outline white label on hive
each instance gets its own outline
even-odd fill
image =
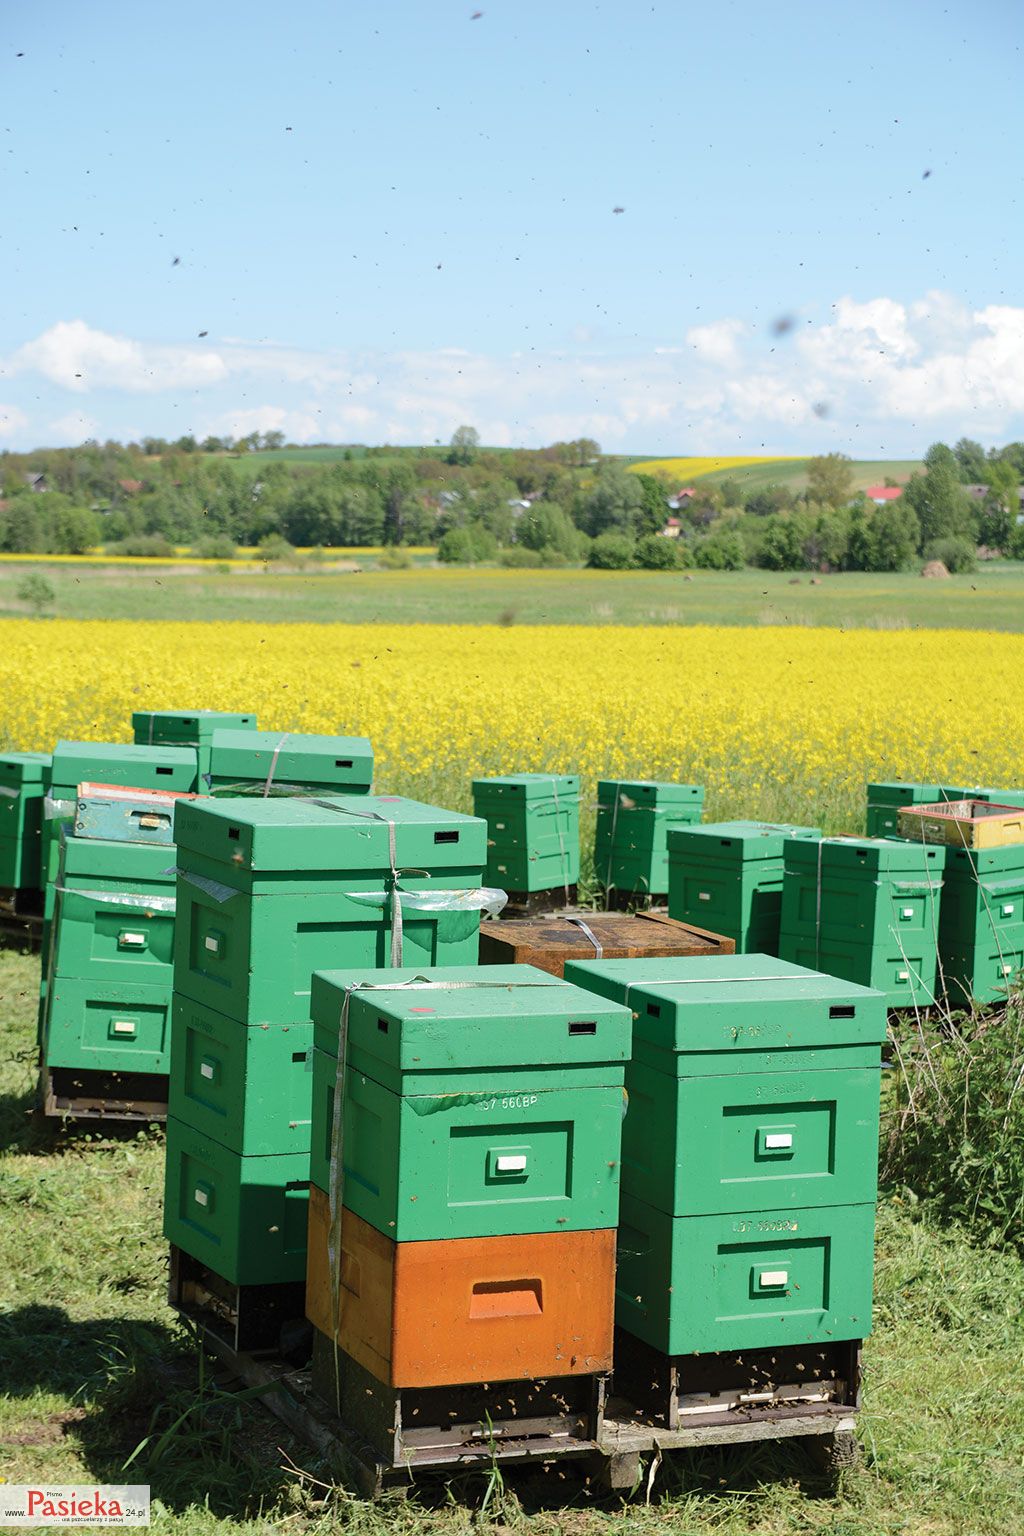
[[[699,892],[699,900],[704,901],[709,901],[711,897],[710,893],[706,892]]]
[[[759,1279],[759,1283],[762,1288],[774,1288],[788,1285],[788,1270],[769,1270],[761,1272]]]
[[[219,940],[211,936],[207,936],[205,940],[205,945],[206,949],[214,953],[219,953]]]
[[[914,909],[911,907],[906,907],[902,909],[902,917],[906,919],[912,918],[914,914]]]
[[[1003,905],[1002,910],[1002,916],[1011,916],[1014,911],[1014,903],[1008,903]]]
[[[765,1138],[765,1147],[770,1150],[775,1149],[788,1149],[792,1147],[793,1143],[793,1137],[791,1133],[766,1133]]]
[[[208,1062],[202,1062],[200,1069],[200,1073],[204,1078],[213,1080],[214,1075],[214,1068],[212,1064]]]
[[[899,971],[897,974],[897,979],[902,982],[909,980],[909,971]]]
[[[204,1190],[196,1189],[194,1193],[194,1197],[195,1203],[197,1203],[204,1207],[208,1205],[208,1195]]]
[[[526,1168],[527,1159],[525,1155],[499,1155],[496,1160],[496,1168],[499,1173],[524,1172]]]
[[[134,1035],[136,1028],[135,1022],[131,1020],[114,1020],[112,1025],[114,1033],[124,1035]]]
[[[139,947],[144,946],[146,942],[146,938],[143,933],[129,932],[124,932],[121,936],[121,944],[125,946]]]

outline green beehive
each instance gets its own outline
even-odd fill
[[[348,991],[343,1201],[346,1207],[396,1241],[588,1230],[614,1227],[617,1216],[624,1062],[630,1049],[629,1011],[529,966],[321,972],[314,977],[312,1003],[315,1031],[312,1181],[328,1191],[340,1020]]]
[[[49,1067],[75,1067],[107,1072],[167,1073],[168,1065],[170,986],[55,975],[49,981],[44,1026],[45,1063]]]
[[[77,800],[72,833],[76,839],[99,839],[104,841],[155,844],[168,848],[173,847],[173,819],[175,800],[162,792],[118,787],[103,793],[92,793]]]
[[[47,753],[11,753],[0,754],[0,889],[38,891],[42,886],[42,868],[41,847],[44,798],[49,787],[51,758]]]
[[[309,1150],[268,1156],[243,1156],[170,1115],[167,1122],[164,1232],[168,1240],[233,1284],[244,1285],[301,1281],[305,1277],[309,1174]]]
[[[887,1029],[884,1001],[877,993],[762,955],[728,957],[570,962],[566,977],[606,997],[626,1003],[633,1013],[633,1051],[626,1075],[628,1110],[624,1124],[616,1316],[619,1325],[670,1355],[760,1347],[822,1339],[860,1337],[869,1330],[871,1297],[873,1214],[876,1191],[881,1047]]]
[[[1024,844],[980,850],[951,847],[945,848],[944,881],[939,927],[939,961],[948,998],[956,1006],[964,1006],[972,1000],[985,1004],[1003,999],[1021,969],[1024,952]]]
[[[179,873],[175,949],[175,990],[243,1024],[286,1023],[308,1016],[311,973],[331,965],[387,965],[400,914],[403,954],[408,964],[474,963],[477,959],[481,877],[486,855],[483,821],[399,797],[340,797],[328,803],[273,798],[180,802],[174,815]]]
[[[668,831],[700,822],[703,812],[704,786],[647,781],[599,780],[595,843],[595,867],[598,880],[609,890],[664,898],[668,891]]]
[[[693,1217],[671,1215],[623,1192],[617,1248],[616,1321],[625,1330],[670,1356],[824,1343],[864,1338],[871,1330],[875,1202],[850,1205],[767,1209]]]
[[[568,890],[577,884],[579,876],[579,775],[521,774],[473,780],[474,812],[487,822],[486,883],[516,894],[552,890]]]
[[[179,1121],[231,1151],[246,1156],[275,1156],[309,1151],[312,1096],[312,1021],[244,1026],[178,994],[173,998],[168,1109]]]
[[[777,953],[783,879],[783,848],[787,837],[821,838],[821,829],[750,821],[731,821],[671,830],[668,835],[669,865],[669,915],[734,939],[737,953]]]
[[[939,785],[897,781],[867,783],[867,811],[865,827],[865,836],[872,837],[898,836],[898,815],[900,808],[907,805],[935,803],[944,797]]]
[[[749,1210],[753,1204],[800,1206],[854,1203],[875,1199],[881,1052],[887,1026],[883,999],[874,992],[761,955],[727,957],[569,962],[566,976],[583,987],[630,1006],[634,1017],[632,1058],[625,1072],[629,1106],[623,1132],[623,1190],[672,1215],[707,1215]]]
[[[169,996],[172,979],[173,935],[176,889],[166,847],[69,837],[64,840],[56,891],[58,897],[51,941],[54,947],[53,970],[60,976],[125,983],[134,979],[145,985],[162,985]]]
[[[372,786],[374,761],[371,743],[364,737],[335,736],[217,729],[211,734],[209,787],[219,793],[274,793],[301,787],[336,794],[368,794]]]
[[[802,839],[787,840],[784,851],[784,882],[781,913],[781,933],[792,939],[838,939],[845,942],[890,946],[894,942],[914,950],[936,943],[943,880],[944,848],[886,839],[825,838],[813,843]]]
[[[136,744],[162,744],[196,747],[200,782],[210,771],[210,751],[213,732],[218,729],[253,732],[257,730],[257,718],[255,712],[244,714],[210,710],[186,711],[133,711],[132,724]]]

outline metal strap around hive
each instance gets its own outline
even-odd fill
[[[509,991],[527,988],[572,986],[560,978],[553,978],[504,982],[472,979],[440,981],[418,976],[405,981],[383,982],[354,982],[345,986],[339,1021],[339,1033],[330,1140],[328,1264],[331,1296],[331,1323],[336,1401],[336,1409],[340,1414],[340,1375],[337,1338],[340,1306],[340,1247],[344,1193],[344,1100],[351,997],[356,991],[455,991],[468,989]]]
[[[576,915],[560,914],[561,919],[573,924],[581,930],[594,946],[596,959],[603,959],[603,947],[587,922],[581,917]]]
[[[556,776],[551,775],[556,818],[556,828],[558,835],[565,901],[567,907],[569,903],[569,871],[566,847],[560,820],[560,808]]]
[[[404,943],[403,930],[403,915],[397,865],[396,823],[375,811],[359,811],[335,802],[311,796],[298,796],[299,800],[328,810],[335,814],[348,815],[380,822],[388,827],[389,858],[392,884],[390,893],[392,908],[390,955],[390,966],[401,967]]]
[[[611,875],[614,853],[615,838],[620,801],[621,781],[617,781],[615,787],[612,821],[609,837],[609,851],[606,869],[605,890],[605,911],[610,910]],[[598,814],[600,814],[601,807],[598,803]]]
[[[73,887],[55,883],[53,888],[57,893],[81,897],[96,904],[129,910],[150,910],[160,912],[176,912],[176,898],[172,896],[150,896],[143,893],[127,892],[113,892]]]
[[[290,733],[282,734],[273,751],[269,768],[263,790],[263,798],[269,797],[272,782],[281,750]]]

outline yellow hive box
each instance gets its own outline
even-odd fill
[[[899,832],[902,837],[916,841],[971,848],[995,848],[1024,842],[1024,809],[971,799],[927,805],[906,806],[899,811]]]

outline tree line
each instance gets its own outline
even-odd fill
[[[278,432],[229,439],[88,443],[76,448],[0,455],[0,549],[13,552],[82,553],[100,546],[110,553],[165,555],[182,545],[199,555],[226,558],[240,548],[258,549],[269,558],[286,558],[291,548],[430,545],[445,563],[499,562],[512,567],[583,564],[606,569],[758,566],[780,570],[898,570],[939,558],[952,570],[971,569],[978,552],[1024,559],[1018,488],[1024,477],[1024,443],[986,451],[973,440],[933,444],[898,498],[879,507],[854,489],[854,465],[840,453],[809,459],[806,489],[797,493],[780,484],[749,491],[738,477],[696,482],[693,495],[673,512],[679,537],[665,538],[669,495],[680,488],[666,477],[631,471],[586,438],[533,450],[483,449],[473,428],[461,426],[446,448],[328,448],[320,463],[279,453],[287,446]]]

